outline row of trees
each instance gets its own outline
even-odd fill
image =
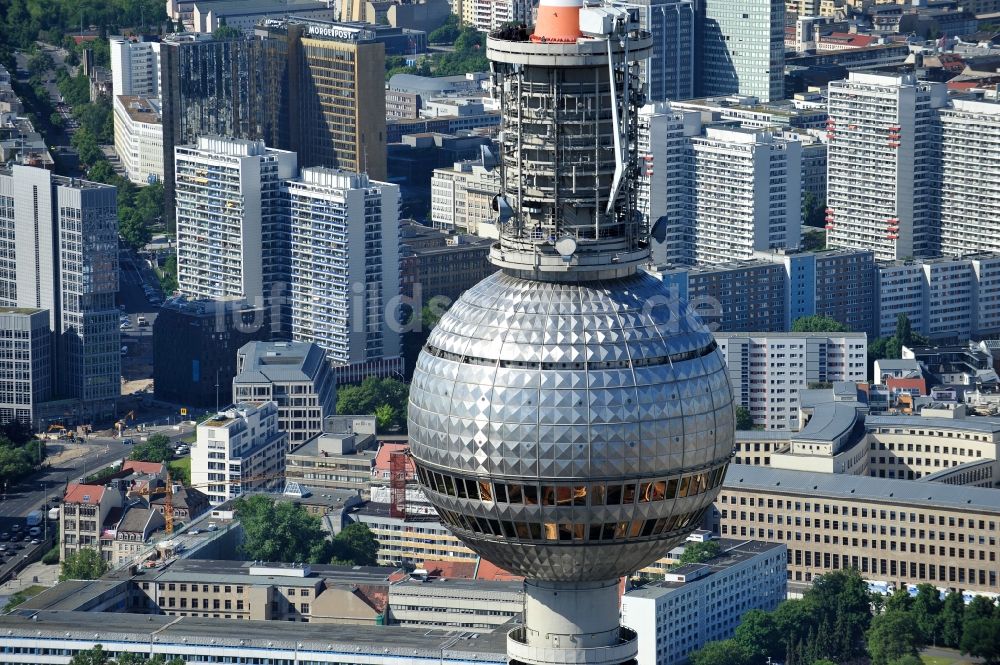
[[[146,442],[135,444],[130,453],[129,459],[138,461],[160,463],[164,463],[173,459],[174,451],[170,439],[166,435],[160,434],[155,434],[148,437]]]
[[[375,414],[378,428],[384,431],[399,431],[405,429],[406,413],[409,389],[407,384],[392,378],[380,379],[370,376],[360,384],[338,388],[337,413],[343,415],[356,415]]]
[[[234,510],[241,521],[244,538],[241,550],[244,558],[272,562],[302,562],[343,565],[376,565],[379,545],[366,525],[358,523],[349,525],[330,540],[317,517],[311,515],[300,505],[285,501],[279,502],[266,495],[256,495],[237,499]]]
[[[386,57],[386,79],[397,73],[406,73],[424,76],[442,76],[459,75],[471,72],[487,71],[489,66],[485,53],[485,35],[474,28],[469,26],[457,28],[457,19],[450,24],[446,24],[437,31],[432,32],[432,42],[437,38],[442,42],[449,41],[449,37],[454,40],[454,50],[446,53],[437,53],[420,57],[414,65],[406,65],[406,58],[399,56]]]
[[[867,643],[872,665],[908,665],[900,661],[908,657],[915,657],[923,646],[941,646],[960,649],[962,653],[981,658],[989,665],[1000,663],[1000,608],[990,599],[981,596],[974,598],[967,606],[960,594],[952,592],[942,599],[939,590],[931,584],[920,584],[914,597],[905,590],[899,590],[887,599],[876,597],[876,608],[881,611],[873,618],[867,636]]]
[[[15,421],[0,426],[0,481],[6,485],[16,483],[39,467],[46,457],[45,442],[34,438],[29,427]]]
[[[159,0],[7,0],[0,4],[0,35],[15,48],[26,48],[37,40],[55,44],[62,44],[66,36],[78,32],[81,27],[98,26],[104,34],[113,34],[121,28],[129,27],[142,28],[148,26],[158,26],[166,21],[165,4]]]
[[[869,592],[858,571],[851,569],[831,572],[818,578],[800,600],[786,600],[773,611],[751,610],[743,616],[733,638],[709,643],[691,656],[692,665],[764,665],[771,661],[781,661],[788,665],[830,665],[868,658],[872,665],[921,665],[917,653],[927,644],[961,649],[962,653],[983,659],[986,665],[1000,665],[1000,608],[988,598],[978,597],[965,606],[962,596],[954,592],[941,599],[939,590],[928,584],[919,585],[916,596],[903,589],[888,598]]]

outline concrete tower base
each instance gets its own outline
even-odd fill
[[[525,625],[508,633],[507,650],[511,665],[623,665],[636,662],[637,642],[635,631],[619,626],[618,580],[594,582],[553,582],[526,580],[525,585]]]

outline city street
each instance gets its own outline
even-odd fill
[[[154,288],[157,296],[162,297],[156,277],[143,261],[130,250],[122,249],[119,254],[120,272],[120,282],[118,301],[130,319],[128,326],[121,330],[121,338],[122,346],[128,348],[122,357],[122,376],[127,382],[152,378],[153,371],[152,329],[159,309],[149,299],[143,289],[144,285]],[[140,316],[145,319],[146,325],[139,325]]]

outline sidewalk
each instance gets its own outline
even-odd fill
[[[39,585],[48,587],[53,586],[57,583],[61,565],[47,565],[36,561],[28,566],[15,577],[0,585],[0,595],[9,595],[33,585]]]

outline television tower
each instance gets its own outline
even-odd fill
[[[494,31],[487,40],[494,95],[500,103],[501,191],[494,203],[499,231],[490,259],[501,269],[466,292],[438,322],[419,357],[410,390],[409,437],[420,483],[443,521],[473,550],[496,565],[526,577],[525,623],[508,634],[508,656],[512,665],[618,665],[636,662],[636,632],[619,625],[618,579],[655,561],[699,525],[716,496],[733,448],[735,423],[731,390],[720,351],[708,329],[661,282],[638,269],[649,257],[647,234],[636,211],[638,108],[645,102],[637,67],[652,45],[632,10],[623,5],[572,0],[540,0],[535,28],[515,27]]]

